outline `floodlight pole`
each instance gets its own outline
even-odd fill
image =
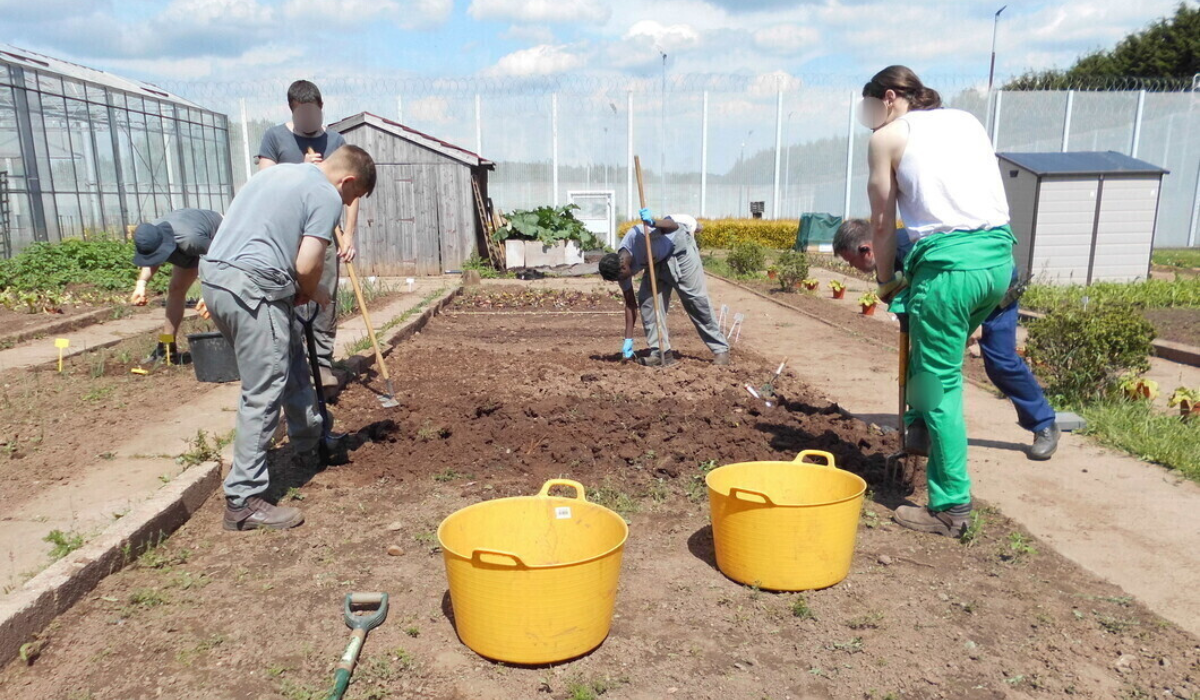
[[[993,38],[991,56],[991,62],[989,72],[988,93],[991,93],[993,86],[994,72],[996,60],[996,49],[999,15],[1006,9],[1006,5],[997,10],[994,16]]]

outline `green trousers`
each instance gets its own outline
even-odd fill
[[[911,281],[904,304],[909,316],[911,346],[908,377],[909,422],[918,417],[925,421],[930,437],[927,477],[930,509],[940,511],[972,502],[967,464],[967,437],[963,407],[962,374],[963,354],[969,335],[986,319],[1006,293],[1012,273],[1012,234],[1006,227],[978,232],[959,232],[937,235],[918,242],[907,270]]]

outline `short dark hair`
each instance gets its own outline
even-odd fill
[[[860,246],[870,242],[872,235],[870,223],[866,219],[852,218],[844,221],[837,230],[833,239],[833,251],[835,255],[842,255],[846,253],[857,251]]]
[[[363,197],[370,196],[375,188],[377,176],[375,164],[372,157],[361,147],[349,144],[345,144],[336,149],[329,160],[340,166],[344,159],[346,169],[357,178],[358,182],[363,189]]]
[[[599,263],[599,271],[602,278],[607,281],[617,281],[620,277],[621,267],[619,254],[615,253],[609,253],[602,257]]]
[[[323,101],[321,93],[318,87],[310,81],[306,80],[297,80],[290,85],[287,94],[289,109],[295,109],[296,106],[306,104],[315,104],[319,107],[323,108]]]

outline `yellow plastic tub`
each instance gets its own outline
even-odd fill
[[[706,476],[718,568],[728,577],[741,583],[772,590],[808,590],[828,587],[846,578],[851,563],[866,484],[859,476],[836,468],[834,456],[826,452],[806,449],[792,462],[763,461],[732,464],[714,470]],[[824,466],[803,461],[811,456],[825,459]]]
[[[586,500],[584,487],[574,480],[548,480],[536,496],[499,499],[469,506],[445,518],[437,535],[442,546],[457,632],[464,644],[484,657],[516,664],[545,664],[574,658],[599,646],[609,633],[624,545],[629,532],[625,521],[614,512]],[[573,499],[548,495],[554,486],[570,487],[575,493]]]

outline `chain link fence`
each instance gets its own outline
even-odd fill
[[[797,218],[806,211],[866,216],[866,144],[870,133],[853,119],[862,80],[845,76],[772,74],[760,76],[668,75],[631,79],[611,79],[577,76],[529,80],[472,78],[320,81],[328,122],[366,110],[479,153],[497,164],[489,189],[501,210],[568,203],[570,192],[612,191],[617,220],[628,219],[638,206],[631,156],[641,157],[649,206],[660,212],[682,211],[712,217],[750,215],[750,202],[763,202],[767,218]],[[970,111],[990,130],[998,152],[1114,150],[1171,170],[1164,180],[1156,245],[1162,247],[1197,245],[1200,162],[1200,93],[1190,91],[1190,81],[1111,79],[1089,79],[1077,85],[1056,84],[1045,90],[987,92],[975,77],[931,76],[925,81],[941,93],[946,105]],[[163,84],[169,90],[228,116],[235,188],[254,171],[253,158],[265,129],[288,118],[285,81],[249,81],[241,83],[181,82]]]

